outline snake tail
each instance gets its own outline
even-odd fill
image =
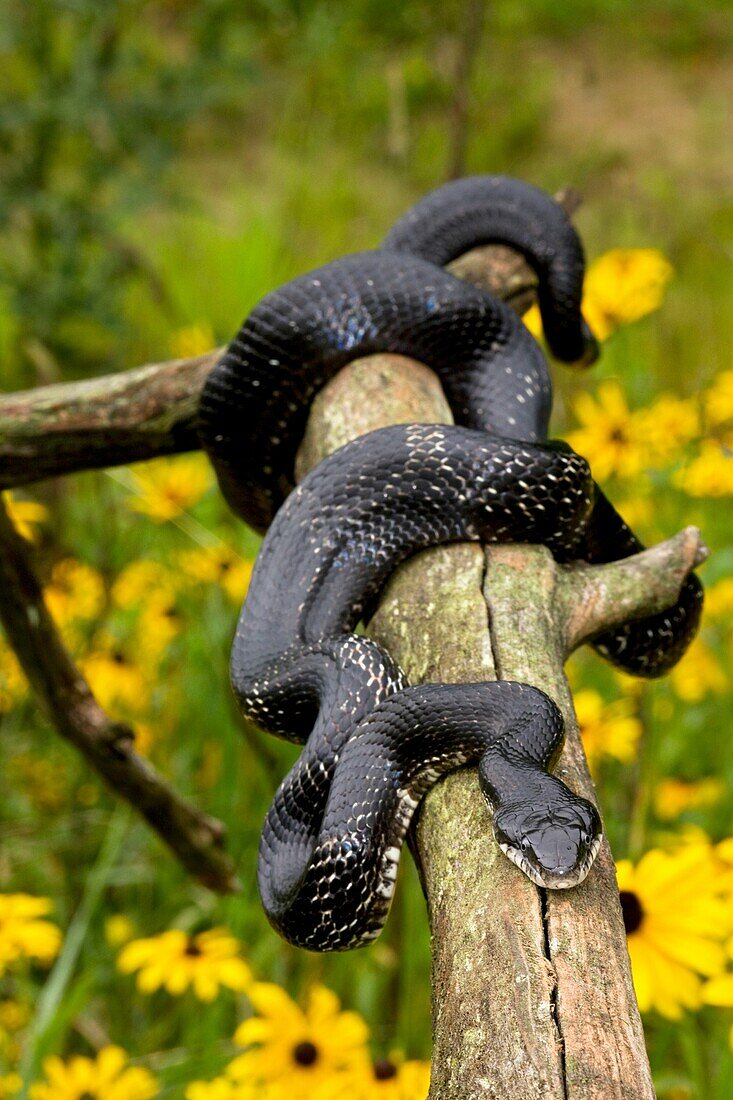
[[[584,367],[592,364],[599,355],[598,343],[580,312],[585,264],[582,243],[565,210],[549,194],[526,182],[502,175],[478,175],[451,181],[425,196],[394,224],[381,245],[384,249],[408,252],[442,267],[478,245],[505,244],[521,253],[538,276],[538,299],[545,337],[554,357]]]

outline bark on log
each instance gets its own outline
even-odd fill
[[[199,357],[143,366],[112,375],[76,382],[54,384],[27,391],[0,396],[0,490],[58,475],[134,462],[199,448],[195,422],[200,392],[206,377],[223,350],[217,349]]]
[[[642,1100],[655,1096],[635,997],[611,854],[606,841],[588,878],[580,887],[564,893],[539,890],[498,850],[473,768],[450,775],[426,797],[413,837],[429,908],[433,961],[433,1056],[431,1100],[466,1100],[489,1097],[499,1100]],[[568,740],[556,772],[574,789],[595,801],[562,664],[568,653],[594,633],[632,615],[650,614],[673,601],[686,574],[706,555],[697,531],[689,528],[674,539],[625,562],[599,567],[559,567],[543,547],[455,545],[426,550],[399,568],[388,585],[367,633],[386,645],[413,681],[465,682],[499,677],[532,683],[548,693],[564,711]],[[450,414],[437,380],[426,368],[396,356],[380,356],[351,364],[321,394],[314,404],[298,464],[300,477],[326,454],[360,433],[394,422],[450,422]]]

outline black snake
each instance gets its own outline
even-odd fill
[[[503,851],[537,884],[553,888],[573,887],[586,876],[600,844],[601,824],[596,809],[549,773],[562,747],[563,723],[556,705],[537,688],[510,682],[411,686],[385,649],[353,631],[370,613],[384,583],[399,562],[420,548],[453,540],[518,541],[546,544],[558,560],[610,561],[635,553],[641,545],[593,482],[586,461],[563,444],[546,442],[552,390],[544,353],[512,311],[491,296],[444,271],[441,266],[477,244],[501,242],[520,250],[537,273],[544,332],[557,358],[589,362],[596,352],[579,310],[584,259],[578,237],[562,209],[542,191],[507,177],[474,177],[449,184],[428,196],[394,226],[380,250],[345,257],[273,291],[256,306],[207,380],[199,409],[200,434],[229,504],[248,522],[266,534],[231,650],[231,677],[242,711],[270,732],[305,746],[278,790],[263,828],[259,866],[260,893],[269,919],[288,940],[316,951],[355,947],[378,936],[389,909],[403,840],[421,796],[448,769],[478,762],[481,787],[494,812],[494,832]],[[327,458],[294,489],[293,462],[313,395],[346,362],[379,351],[404,353],[437,371],[459,426],[402,425],[364,435]],[[596,637],[597,650],[628,672],[659,676],[677,660],[697,630],[702,588],[691,575],[672,609]]]

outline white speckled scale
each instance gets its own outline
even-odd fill
[[[562,743],[562,719],[551,700],[531,686],[511,683],[410,686],[388,652],[353,631],[367,617],[391,571],[420,548],[457,539],[532,542],[548,545],[559,560],[610,561],[635,553],[642,546],[592,481],[585,461],[564,445],[546,442],[552,388],[543,352],[508,307],[436,267],[476,244],[499,240],[521,250],[537,272],[544,330],[557,357],[591,360],[595,345],[580,313],[583,264],[581,245],[562,210],[538,190],[504,177],[476,177],[448,185],[419,203],[389,234],[381,251],[346,257],[275,290],[253,310],[204,387],[199,416],[201,437],[231,507],[267,534],[238,623],[231,661],[232,682],[242,710],[266,729],[305,746],[277,792],[263,828],[258,879],[267,915],[286,939],[313,950],[340,950],[371,941],[380,931],[393,896],[402,842],[421,797],[447,770],[475,761],[501,849],[534,881],[557,890],[581,882],[598,850],[601,825],[595,809],[549,773]],[[459,426],[403,425],[365,435],[329,457],[293,491],[294,459],[311,398],[346,361],[378,351],[399,352],[431,365],[441,380]],[[657,676],[678,660],[697,630],[703,590],[691,575],[673,608],[600,635],[594,643],[600,653],[633,674]]]

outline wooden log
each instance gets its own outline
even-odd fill
[[[493,838],[490,813],[480,793],[475,769],[463,769],[441,782],[425,799],[413,837],[428,904],[432,942],[433,1041],[432,1100],[540,1100],[642,1100],[655,1096],[635,997],[611,854],[605,840],[595,866],[582,886],[566,892],[539,890],[503,856]],[[386,646],[413,681],[466,682],[499,677],[529,682],[547,692],[564,712],[568,740],[556,772],[576,791],[595,801],[562,664],[570,651],[590,636],[628,616],[649,614],[674,601],[685,576],[705,555],[697,530],[691,528],[656,548],[611,566],[558,567],[544,547],[455,545],[425,550],[399,568],[389,583],[367,633]],[[297,465],[300,477],[326,454],[362,432],[398,422],[450,422],[450,414],[437,381],[423,366],[393,355],[355,362],[330,383],[315,402]]]

